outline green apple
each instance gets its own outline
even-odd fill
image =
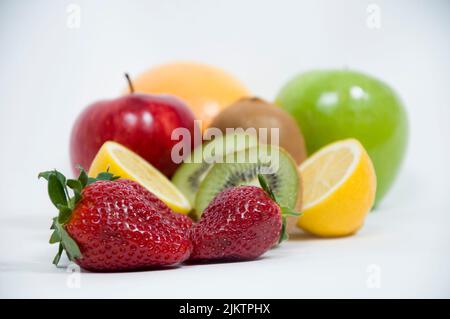
[[[337,140],[353,137],[359,140],[367,150],[373,162],[377,177],[377,187],[376,202],[378,203],[387,192],[394,181],[405,153],[408,137],[408,124],[406,112],[401,101],[394,91],[388,85],[373,77],[358,72],[347,70],[322,70],[308,72],[295,77],[282,88],[276,100],[276,104],[288,111],[297,121],[304,135],[309,155],[323,146]]]

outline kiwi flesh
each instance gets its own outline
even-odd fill
[[[242,128],[245,130],[251,128],[259,129],[264,128],[268,128],[268,136],[267,141],[259,141],[262,143],[269,143],[273,144],[271,133],[272,128],[279,128],[279,145],[292,155],[297,164],[303,163],[307,156],[306,145],[301,130],[291,115],[279,107],[256,97],[251,98],[243,98],[235,102],[226,108],[214,118],[210,126],[217,128],[224,132],[229,128]]]
[[[260,145],[255,147],[250,148],[235,153],[236,162],[217,163],[213,165],[200,185],[194,205],[196,214],[199,216],[214,198],[219,193],[227,188],[243,185],[252,185],[260,187],[258,180],[258,174],[262,174],[266,179],[270,187],[275,195],[280,206],[292,208],[298,207],[298,201],[301,196],[301,184],[299,175],[296,164],[292,157],[283,149],[273,145]],[[240,161],[243,158],[252,160]]]
[[[177,170],[172,178],[172,181],[187,198],[193,207],[194,206],[196,194],[201,183],[214,163],[217,162],[224,162],[227,154],[231,154],[257,145],[257,140],[256,136],[243,132],[238,132],[225,135],[220,135],[216,137],[211,141],[202,145],[202,147],[197,147]]]

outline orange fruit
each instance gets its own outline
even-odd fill
[[[176,62],[158,66],[153,68],[133,79],[133,84],[135,92],[147,93],[170,94],[177,96],[190,106],[198,120],[202,120],[202,126],[203,130],[207,128],[213,118],[223,109],[240,98],[250,95],[248,89],[239,81],[231,75],[219,68],[200,63],[192,62]]]

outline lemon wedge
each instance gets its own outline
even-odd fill
[[[169,206],[174,212],[186,214],[191,210],[190,204],[186,197],[179,191],[175,185],[160,172],[140,156],[127,148],[115,142],[107,141],[102,146],[95,157],[88,172],[88,176],[95,177],[99,173],[108,170],[112,173],[123,178],[132,180],[140,184],[151,192]]]
[[[297,226],[308,232],[319,236],[328,237],[345,236],[355,233],[363,224],[366,216],[374,203],[376,188],[376,178],[373,165],[366,151],[357,139],[346,139],[328,145],[318,151],[301,164],[299,168],[303,181],[303,213],[297,221]]]

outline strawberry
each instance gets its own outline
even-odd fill
[[[129,180],[122,180],[127,183],[136,190],[140,192],[145,196],[146,200],[152,202],[153,204],[166,218],[186,232],[192,227],[193,223],[192,219],[186,215],[173,212],[168,206],[152,193],[139,184]]]
[[[53,219],[52,229],[53,233],[50,239],[50,243],[59,243],[59,249],[53,263],[57,265],[64,250],[70,260],[75,262],[85,269],[95,271],[122,271],[142,269],[171,265],[183,262],[189,257],[192,247],[187,230],[190,226],[189,222],[183,217],[177,215],[159,199],[143,187],[132,181],[121,179],[107,172],[99,174],[96,179],[88,178],[85,172],[82,168],[78,179],[66,179],[62,174],[56,171],[44,172],[38,175],[48,180],[48,192],[51,200],[59,211],[59,215]],[[68,188],[72,189],[74,196],[69,198]]]
[[[298,214],[281,207],[277,204],[275,197],[265,181],[263,175],[258,176],[262,188],[254,186],[240,186],[225,189],[215,197],[204,211],[200,220],[191,230],[191,238],[194,248],[190,260],[222,260],[226,261],[241,260],[249,260],[257,258],[277,243],[287,238],[285,229],[287,215],[293,215],[298,216]]]

